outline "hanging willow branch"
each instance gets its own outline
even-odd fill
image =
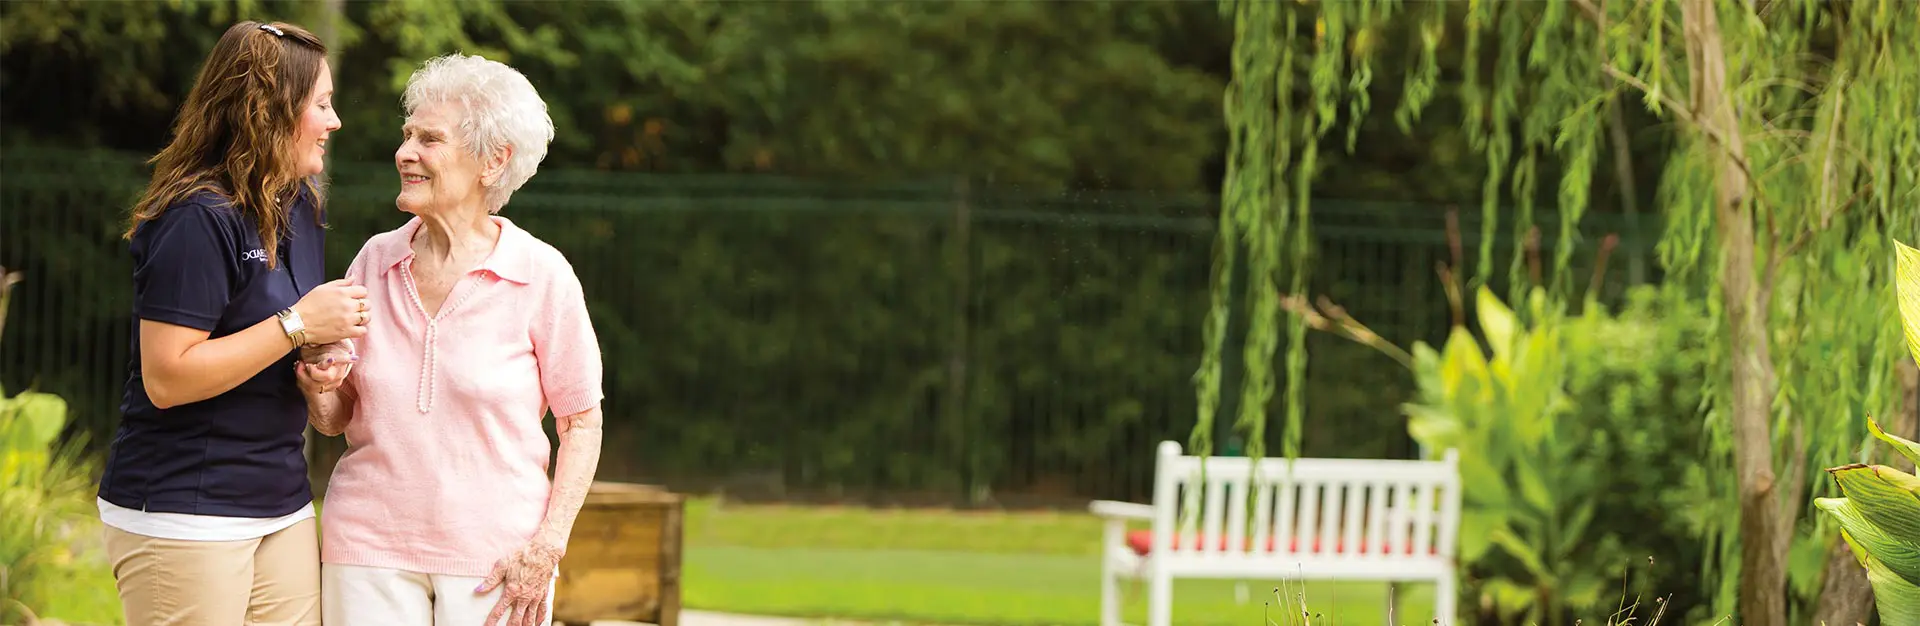
[[[1212,291],[1204,331],[1204,355],[1195,379],[1198,400],[1197,419],[1188,444],[1196,455],[1210,455],[1222,396],[1226,360],[1236,287],[1247,301],[1245,344],[1238,357],[1244,374],[1233,429],[1246,438],[1247,456],[1264,457],[1269,406],[1277,384],[1274,365],[1280,343],[1278,323],[1285,320],[1288,349],[1283,362],[1286,379],[1284,451],[1289,458],[1299,455],[1305,402],[1306,320],[1282,314],[1282,294],[1304,291],[1312,267],[1311,190],[1318,163],[1319,142],[1336,127],[1343,108],[1350,119],[1345,141],[1351,150],[1358,137],[1358,123],[1370,109],[1371,59],[1384,25],[1398,12],[1399,0],[1370,0],[1302,6],[1298,3],[1227,0],[1222,7],[1232,14],[1235,33],[1232,77],[1224,102],[1229,134],[1229,153],[1212,272]],[[1422,71],[1409,77],[1407,92],[1418,95],[1401,104],[1395,115],[1405,124],[1416,118],[1438,82],[1437,50],[1445,19],[1444,7],[1429,10],[1423,19]],[[1233,277],[1244,263],[1245,284],[1236,286]],[[1304,37],[1302,23],[1311,19],[1311,38]],[[1305,106],[1296,105],[1304,86]]]
[[[1764,331],[1739,340],[1702,342],[1710,371],[1703,410],[1710,505],[1735,511],[1735,452],[1730,425],[1752,429],[1757,417],[1775,448],[1781,528],[1832,535],[1826,520],[1797,524],[1804,502],[1830,488],[1806,474],[1847,458],[1860,443],[1861,414],[1892,410],[1892,363],[1902,356],[1890,319],[1888,237],[1920,240],[1920,211],[1910,209],[1920,191],[1920,3],[1771,0],[1763,3],[1716,3],[1697,0],[1523,2],[1517,0],[1468,0],[1462,30],[1462,122],[1471,147],[1483,155],[1479,257],[1471,281],[1475,288],[1491,281],[1496,238],[1504,229],[1516,242],[1507,274],[1515,293],[1540,278],[1519,245],[1535,232],[1536,179],[1543,170],[1560,172],[1553,200],[1560,224],[1546,281],[1556,300],[1573,296],[1570,265],[1583,242],[1577,230],[1589,206],[1606,107],[1629,87],[1649,113],[1680,123],[1655,129],[1672,134],[1653,204],[1666,228],[1657,248],[1669,289],[1681,297],[1715,302],[1712,328],[1728,328],[1729,307],[1721,301],[1729,248],[1750,248],[1737,258],[1751,259],[1752,292],[1723,302],[1754,302]],[[1190,441],[1196,451],[1210,451],[1222,393],[1239,393],[1235,430],[1248,437],[1248,454],[1263,455],[1267,411],[1276,384],[1273,365],[1280,344],[1276,321],[1286,319],[1286,442],[1288,456],[1298,454],[1308,315],[1275,316],[1284,303],[1276,287],[1298,298],[1311,268],[1310,192],[1321,140],[1346,112],[1349,150],[1362,150],[1355,124],[1370,108],[1371,54],[1394,19],[1417,19],[1417,58],[1413,59],[1394,116],[1402,131],[1411,129],[1437,88],[1448,7],[1458,3],[1431,2],[1407,16],[1390,0],[1305,3],[1229,0],[1222,4],[1234,18],[1233,78],[1225,100],[1230,142],[1204,356],[1198,373],[1199,419]],[[1773,581],[1742,580],[1738,521],[1716,517],[1702,538],[1712,551],[1704,570],[1718,615],[1734,611],[1733,591],[1744,582],[1750,599],[1795,593]],[[1772,402],[1736,416],[1731,401],[1733,362],[1759,354],[1778,370],[1777,383],[1764,383]],[[1234,356],[1225,347],[1236,290],[1246,301],[1246,346]],[[1223,360],[1239,357],[1247,374],[1239,390],[1222,390]],[[1725,73],[1720,94],[1702,94],[1702,67]],[[1732,210],[1715,200],[1716,184],[1737,177]],[[1702,109],[1702,97],[1723,97],[1729,108]],[[1705,63],[1702,38],[1714,38],[1715,63]],[[1701,111],[1734,116],[1703,125]],[[1744,228],[1728,230],[1728,219],[1749,220]],[[1742,616],[1757,624],[1777,616]],[[1752,232],[1760,236],[1729,238],[1728,233]]]

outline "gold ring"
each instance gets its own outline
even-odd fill
[[[359,314],[360,318],[359,325],[364,326],[368,323],[369,319],[367,313],[363,310]]]
[[[357,299],[358,306],[358,310],[363,312],[369,310],[368,306],[365,299]]]

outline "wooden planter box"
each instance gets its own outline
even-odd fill
[[[669,626],[676,626],[679,617],[683,497],[652,485],[597,482],[592,485],[572,532],[567,552],[559,567],[553,609],[555,624],[583,625],[596,620],[634,621]]]

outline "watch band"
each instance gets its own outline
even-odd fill
[[[307,345],[306,333],[303,322],[297,313],[290,308],[282,310],[276,314],[282,327],[283,331],[292,342],[296,348]]]

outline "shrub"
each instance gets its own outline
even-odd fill
[[[83,454],[80,438],[60,441],[69,417],[65,401],[54,394],[26,391],[10,397],[0,389],[0,624],[33,623],[38,616],[55,616],[74,621],[117,624],[121,618],[111,576],[99,553],[99,527],[93,505],[93,466]],[[0,270],[0,324],[4,323],[7,285],[19,278]]]

